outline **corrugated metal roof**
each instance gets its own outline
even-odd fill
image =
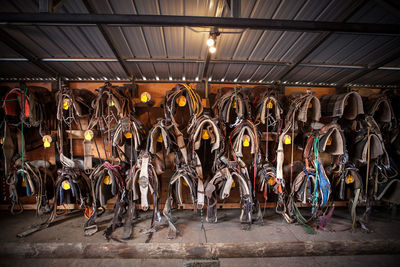
[[[1,62],[0,60],[0,67],[1,73],[0,78],[48,78],[52,77],[50,75],[33,64],[29,62]]]
[[[196,62],[184,62],[185,59],[197,59],[205,62],[207,51],[206,41],[209,29],[182,27],[119,27],[113,26],[106,29],[111,38],[118,53],[123,59],[148,59],[148,62],[126,62],[129,73],[139,79],[155,80],[182,79],[201,79],[204,63]],[[305,49],[313,45],[320,35],[320,33],[261,30],[229,30],[221,29],[222,34],[217,38],[217,51],[211,58],[225,61],[221,63],[211,63],[207,73],[212,80],[264,82],[279,80],[293,62],[295,64]],[[383,35],[364,35],[333,33],[301,62],[312,65],[299,64],[284,77],[284,81],[297,82],[335,83],[346,77],[350,77],[361,67],[372,66],[400,47],[400,37]],[[15,39],[26,47],[39,58],[95,58],[115,58],[115,55],[97,26],[16,26],[3,29]],[[337,21],[355,2],[346,0],[241,0],[240,16],[244,18],[256,18],[317,21]],[[138,14],[204,16],[215,16],[217,8],[218,0],[89,0],[96,12],[103,14]],[[128,78],[119,62],[45,62],[63,76],[73,79],[79,78],[100,79],[104,77],[111,79],[119,78],[124,79]],[[346,21],[357,23],[385,23],[400,24],[400,20],[373,0],[368,0]],[[363,83],[386,84],[400,83],[398,78],[399,70],[380,70],[370,72],[353,82]],[[12,77],[13,71],[15,77],[49,75],[27,62],[18,62],[18,65],[28,66],[26,70],[10,67],[15,62],[1,62],[0,77]],[[39,0],[5,0],[0,7],[0,12],[38,12]],[[81,0],[68,0],[58,12],[63,13],[89,13]],[[22,56],[0,41],[0,58],[17,58]],[[315,64],[340,65],[354,65],[355,68],[345,67],[331,67],[315,66]],[[400,68],[400,60],[396,59],[385,65]],[[256,61],[279,62],[278,66],[261,64]],[[230,16],[229,11],[225,6],[222,16]],[[161,63],[160,59],[170,59]],[[245,64],[239,60],[250,61]]]

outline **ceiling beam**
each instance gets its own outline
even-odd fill
[[[337,32],[362,34],[393,35],[400,35],[400,28],[398,24],[381,24],[359,23],[330,22],[314,21],[287,20],[265,19],[234,18],[226,17],[183,16],[153,15],[137,15],[115,14],[70,14],[28,13],[0,13],[0,23],[4,24],[35,25],[93,25],[102,24],[120,26],[162,26],[181,27],[185,26],[200,27],[215,27],[220,28],[243,29],[278,30],[308,32]]]
[[[122,58],[117,49],[113,39],[109,34],[107,30],[107,26],[97,23],[97,25],[103,37],[112,51],[115,57],[116,57],[127,77],[131,77],[131,74],[128,68],[126,63]],[[82,0],[86,8],[90,14],[91,15],[96,13],[95,7],[91,4],[89,0]]]
[[[338,86],[345,86],[354,81],[355,81],[369,73],[375,70],[379,69],[389,63],[399,58],[400,58],[400,47],[393,52],[389,54],[389,55],[378,62],[370,66],[369,66],[365,69],[359,70],[349,75],[338,82]]]
[[[313,40],[307,47],[303,49],[297,57],[294,63],[287,69],[281,74],[278,80],[284,80],[290,72],[291,72],[298,66],[312,53],[325,41],[333,34],[332,30],[331,32],[326,32],[322,33]],[[346,10],[337,20],[339,21],[334,23],[342,23],[352,16],[364,3],[366,1],[362,0],[357,0],[359,1],[356,1],[348,8]]]
[[[282,66],[288,66],[292,64],[291,62],[287,61],[275,61],[253,60],[229,59],[210,59],[210,64],[238,64],[259,65]],[[126,62],[139,63],[204,63],[204,60],[200,59],[180,58],[125,58],[124,61]],[[369,69],[369,66],[365,65],[338,64],[332,63],[319,63],[312,62],[308,63],[301,63],[297,66],[307,67],[326,68],[355,69]],[[47,62],[118,62],[118,58],[41,58],[40,61]],[[26,62],[30,60],[23,58],[0,58],[0,62]],[[400,71],[400,66],[383,66],[378,68],[382,70],[387,70]]]
[[[22,56],[30,62],[39,68],[48,73],[54,76],[58,76],[58,75],[57,71],[56,71],[38,58],[34,53],[18,41],[3,29],[0,29],[0,40],[10,48]]]

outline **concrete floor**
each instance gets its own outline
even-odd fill
[[[301,226],[293,224],[289,225],[271,209],[267,209],[264,218],[264,225],[253,225],[250,231],[241,230],[239,222],[240,210],[224,210],[218,211],[218,224],[205,224],[207,242],[284,242],[307,241],[354,240],[360,241],[378,239],[400,239],[400,229],[399,225],[400,217],[392,214],[380,208],[374,210],[370,225],[373,231],[367,234],[358,229],[355,233],[350,232],[350,219],[347,213],[347,209],[336,209],[333,218],[328,227],[333,231],[329,232],[319,231],[314,235],[307,234]],[[25,211],[22,215],[12,216],[5,212],[0,212],[0,242],[29,242],[36,243],[59,242],[80,242],[84,243],[105,242],[102,231],[111,223],[112,213],[109,211],[98,219],[101,231],[90,237],[84,237],[83,232],[84,217],[79,213],[65,217],[56,218],[59,222],[49,228],[22,239],[16,237],[17,234],[27,229],[30,225],[42,221],[31,211]],[[234,266],[259,265],[266,266],[278,264],[288,266],[315,266],[319,265],[338,266],[354,265],[359,266],[367,264],[371,266],[399,266],[400,255],[371,255],[367,256],[344,256],[273,258],[243,259],[220,259],[221,266]],[[89,266],[93,265],[102,266],[125,266],[129,265],[146,266],[160,265],[167,266],[182,266],[184,261],[175,259],[167,260],[159,260],[97,259],[92,260],[74,259],[23,259],[19,260],[1,259],[0,265],[5,266],[55,266]],[[192,211],[175,211],[174,215],[178,218],[177,227],[183,235],[174,240],[167,240],[168,227],[163,227],[152,236],[151,243],[175,242],[192,243],[202,243],[206,241],[204,234],[201,230],[200,216]],[[134,228],[133,239],[127,243],[144,243],[148,236],[143,232],[149,228],[151,212],[141,213],[141,217]],[[122,229],[118,229],[113,235],[121,237]]]

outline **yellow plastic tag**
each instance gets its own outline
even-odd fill
[[[70,183],[66,180],[65,179],[62,183],[62,188],[65,190],[70,190],[71,188],[71,187]]]
[[[284,144],[287,145],[291,144],[291,137],[289,135],[285,135],[284,140]]]
[[[51,145],[49,141],[47,140],[45,140],[44,145],[45,148],[49,148]]]
[[[93,139],[94,135],[93,131],[89,130],[87,130],[86,132],[85,130],[84,136],[85,140],[90,141]]]
[[[0,138],[0,144],[2,145],[4,143],[5,137],[1,137],[3,138]]]
[[[269,177],[268,182],[272,187],[275,183],[275,180],[271,178],[270,179]]]
[[[188,187],[189,187],[188,183],[185,181],[187,180],[183,180],[183,184]]]
[[[151,99],[151,95],[147,92],[143,92],[141,95],[140,100],[142,103],[146,103],[150,101]]]
[[[107,101],[108,106],[113,107],[111,106],[115,106],[115,104],[113,100],[112,99]]]
[[[332,143],[332,139],[333,138],[329,137],[326,143],[327,146],[330,146]]]
[[[352,175],[348,174],[350,175],[347,175],[346,179],[346,183],[349,184],[354,182],[354,177],[353,179]]]
[[[163,141],[162,135],[160,134],[157,139],[157,142],[162,143]]]
[[[269,101],[267,105],[268,110],[269,109],[272,109],[273,108],[273,104],[272,101]]]
[[[312,103],[309,103],[308,108],[312,108]]]
[[[244,136],[243,146],[245,147],[249,147],[250,143],[250,137],[247,135]]]
[[[232,106],[232,108],[236,108],[237,106],[237,105],[236,101],[233,101]]]
[[[64,99],[63,102],[63,106],[62,106],[64,110],[68,110],[69,108],[69,100],[68,99]]]
[[[45,135],[45,137],[44,135],[42,139],[44,147],[45,148],[49,148],[51,145],[52,139],[50,135]]]
[[[204,140],[208,140],[210,137],[207,130],[203,129],[202,134],[202,139]]]
[[[186,105],[186,99],[185,97],[181,95],[182,96],[179,96],[177,100],[178,106],[183,107]]]
[[[112,180],[111,180],[110,176],[106,176],[103,181],[103,183],[107,185],[111,185],[112,184]]]
[[[124,134],[125,138],[130,139],[132,138],[132,133],[131,132],[127,132]]]
[[[23,178],[21,185],[22,187],[26,187],[27,185],[26,186],[26,182]]]
[[[232,186],[230,187],[235,188],[236,186],[235,182],[232,182]]]
[[[346,100],[344,104],[346,107],[348,104],[348,100]]]
[[[141,97],[141,102],[146,103],[148,100],[148,98],[146,94],[143,94]]]

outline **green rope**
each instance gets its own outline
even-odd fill
[[[296,204],[294,204],[296,216],[298,220],[298,221],[302,227],[306,232],[306,233],[311,234],[315,234],[315,232],[311,227],[307,225],[307,220],[303,217],[298,208]]]

